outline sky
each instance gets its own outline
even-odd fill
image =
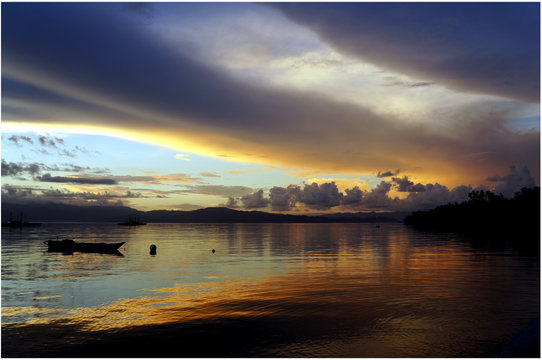
[[[410,211],[467,199],[471,190],[491,190],[509,197],[521,188],[540,184],[540,3],[26,3],[4,2],[2,6],[2,124],[2,201],[25,203],[52,201],[80,205],[123,205],[146,211],[155,209],[188,210],[212,206],[226,206],[237,209],[295,213],[316,213],[362,211]]]

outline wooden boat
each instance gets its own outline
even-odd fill
[[[76,242],[70,239],[65,239],[63,240],[48,240],[43,243],[49,246],[49,251],[74,252],[83,252],[106,253],[118,253],[118,249],[126,242],[112,243],[94,243]]]

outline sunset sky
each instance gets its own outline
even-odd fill
[[[511,197],[520,187],[540,185],[540,3],[63,3],[3,3],[2,11],[2,200],[25,203],[50,201],[84,205],[127,205],[141,210],[164,209],[190,210],[211,206],[227,206],[238,209],[301,213],[364,211],[413,210],[466,199],[470,190],[487,188]]]

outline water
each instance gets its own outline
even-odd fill
[[[514,250],[486,250],[477,248],[457,235],[417,231],[399,224],[383,224],[378,228],[373,224],[152,224],[136,227],[124,227],[113,224],[57,223],[34,228],[2,231],[2,317],[3,355],[53,355],[79,345],[94,351],[107,344],[109,351],[117,342],[130,343],[121,356],[147,355],[140,339],[155,339],[163,347],[154,349],[154,356],[398,357],[491,356],[510,336],[539,316],[539,258],[527,257]],[[78,241],[127,242],[120,250],[123,255],[76,253],[69,255],[48,251],[43,240],[71,237]],[[157,255],[149,255],[150,244],[157,245]],[[220,346],[201,346],[209,341]]]

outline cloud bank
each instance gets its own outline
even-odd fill
[[[539,102],[540,92],[540,3],[309,3],[274,3],[273,7],[280,9],[289,18],[312,29],[331,45],[341,51],[386,68],[443,84],[455,90],[496,95],[531,102]]]
[[[234,80],[223,71],[197,62],[149,30],[139,14],[118,4],[92,3],[2,3],[2,122],[59,124],[99,128],[131,135],[166,146],[189,148],[204,154],[216,156],[223,154],[254,162],[314,169],[327,172],[373,173],[382,168],[397,169],[428,178],[442,178],[448,185],[479,181],[491,173],[497,173],[512,163],[524,162],[535,174],[539,173],[539,132],[514,132],[506,126],[510,113],[492,104],[477,104],[471,108],[457,109],[457,120],[445,131],[426,125],[411,124],[389,116],[383,116],[363,107],[324,98],[311,93],[265,88]],[[405,59],[404,72],[415,71],[417,59],[412,54],[433,54],[422,59],[419,68],[435,69],[435,80],[449,68],[446,76],[469,90],[495,92],[504,86],[513,98],[532,99],[536,92],[532,90],[539,78],[532,70],[532,62],[538,63],[538,56],[531,51],[532,15],[526,15],[524,24],[518,24],[507,34],[479,42],[467,41],[467,46],[490,43],[487,53],[497,64],[480,69],[478,65],[465,64],[460,44],[473,29],[469,27],[452,38],[444,30],[433,36],[428,30],[439,24],[443,16],[430,17],[433,8],[419,10],[431,23],[419,22],[418,10],[410,11],[413,21],[428,27],[418,28],[408,23],[400,39],[413,48],[396,48],[398,41],[392,41],[397,32],[393,21],[406,5],[398,5],[391,15],[377,6],[373,12],[356,10],[360,4],[277,4],[289,16],[315,29],[332,43],[338,35],[345,35],[343,48],[350,47],[355,54],[362,48],[353,40],[361,31],[356,24],[365,22],[353,17],[380,14],[373,20],[366,19],[374,28],[367,32],[374,43],[369,49],[375,60],[387,64],[380,58]],[[408,38],[423,30],[428,42],[418,46]],[[489,13],[490,32],[502,14],[509,11],[500,10]],[[393,26],[388,32],[376,21],[384,18]],[[334,24],[328,14],[337,14],[344,24]],[[516,34],[527,36],[520,45],[515,45]],[[513,61],[502,61],[502,52],[513,55]],[[426,62],[440,60],[440,54],[449,60],[435,64]],[[336,30],[327,36],[329,24],[336,25]],[[354,7],[351,16],[343,16],[348,7]],[[303,10],[307,15],[302,20],[296,19]],[[459,16],[456,8],[452,6],[450,14]],[[464,22],[469,24],[474,20],[468,17]],[[509,73],[506,66],[517,70]],[[176,4],[181,11],[183,4]]]
[[[340,192],[334,182],[320,184],[314,183],[301,186],[275,187],[270,189],[268,197],[265,197],[262,189],[241,198],[230,197],[226,207],[253,209],[258,208],[262,209],[270,206],[272,211],[289,211],[302,207],[310,210],[335,211],[412,211],[431,208],[448,203],[458,203],[468,200],[468,193],[474,190],[488,190],[486,186],[480,185],[475,188],[469,185],[461,185],[451,189],[438,183],[414,184],[406,175],[401,178],[395,177],[390,181],[382,181],[374,188],[367,192],[355,187]],[[512,165],[507,176],[493,176],[494,181],[499,181],[492,192],[508,197],[512,197],[524,187],[530,188],[536,186],[527,166],[523,166],[518,170]],[[407,192],[408,196],[404,198],[393,197],[389,194],[392,189],[398,192]]]

